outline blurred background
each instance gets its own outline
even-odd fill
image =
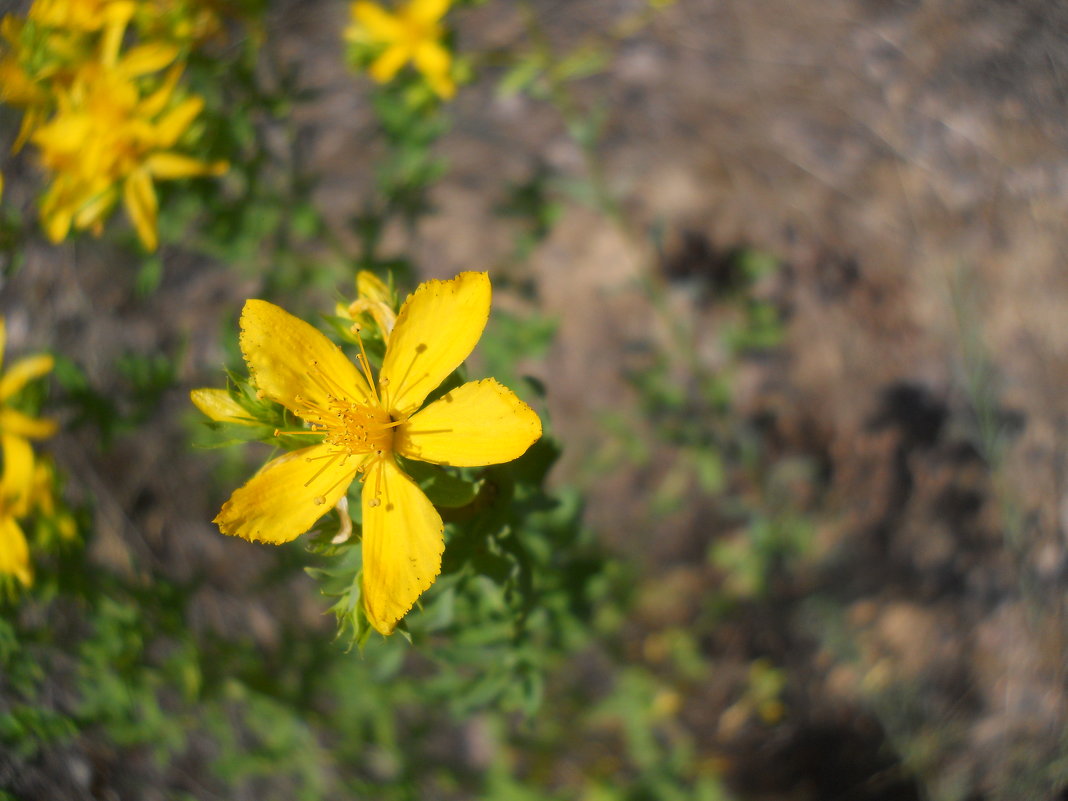
[[[160,248],[147,254],[120,213],[99,240],[82,233],[52,244],[35,220],[44,175],[31,147],[2,158],[6,360],[47,350],[58,358],[45,409],[62,427],[47,443],[82,527],[81,543],[38,564],[34,589],[7,601],[0,638],[0,799],[389,799],[807,801],[1054,799],[1068,798],[1065,441],[1068,160],[1068,6],[1053,2],[862,0],[506,1],[455,4],[445,17],[460,87],[418,128],[345,53],[350,6],[333,0],[297,0],[244,9],[187,71],[207,106],[201,150],[231,163],[228,175],[160,186]],[[274,550],[222,536],[211,522],[221,502],[265,460],[268,448],[209,450],[188,390],[225,383],[224,367],[240,368],[236,319],[246,297],[269,297],[309,320],[351,294],[358,267],[395,272],[406,292],[420,279],[487,269],[494,283],[494,316],[471,371],[529,387],[561,453],[548,478],[565,531],[539,568],[583,600],[536,638],[489,649],[461,618],[440,638],[375,640],[350,652],[306,566],[318,564],[300,542]],[[15,142],[22,112],[0,108],[3,153]]]

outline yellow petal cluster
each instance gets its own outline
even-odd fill
[[[212,420],[219,422],[246,425],[255,425],[255,420],[251,419],[248,412],[226,390],[210,388],[191,390],[191,400],[200,411]]]
[[[371,76],[380,83],[390,82],[405,64],[412,63],[439,97],[449,99],[455,94],[456,85],[452,77],[452,54],[442,42],[445,30],[441,22],[451,4],[451,0],[411,0],[391,13],[376,3],[358,0],[351,5],[352,22],[343,35],[352,43],[372,46],[380,52],[368,68]]]
[[[136,5],[133,21],[140,35],[146,40],[165,41],[179,43],[196,44],[220,36],[223,32],[223,22],[214,7],[219,4],[213,0],[140,0]]]
[[[33,576],[28,544],[24,533],[18,521],[36,508],[46,511],[55,507],[50,486],[45,485],[46,475],[42,472],[41,464],[36,465],[30,439],[43,439],[53,435],[57,427],[54,420],[29,416],[11,406],[12,399],[30,382],[47,374],[53,367],[53,358],[47,355],[35,355],[18,360],[0,375],[0,451],[3,461],[0,476],[0,575],[13,576],[25,586],[31,585]],[[6,339],[6,327],[4,319],[0,317],[0,367]]]
[[[121,200],[143,245],[151,251],[158,247],[156,181],[222,173],[228,168],[224,162],[207,162],[181,153],[180,142],[192,129],[204,105],[201,98],[182,92],[179,86],[187,43],[218,28],[215,14],[194,0],[156,0],[147,3],[128,0],[34,0],[24,20],[9,14],[0,23],[0,101],[25,111],[15,149],[30,141],[37,149],[40,163],[52,179],[40,202],[40,219],[48,238],[58,243],[73,229],[98,233]],[[138,44],[127,44],[127,31],[134,23],[139,34]]]
[[[229,498],[215,520],[223,533],[276,544],[297,538],[343,498],[354,479],[361,482],[363,574],[362,583],[364,609],[372,626],[386,636],[439,574],[444,546],[442,518],[427,497],[396,461],[397,456],[443,465],[478,466],[507,462],[520,456],[542,435],[541,421],[532,409],[494,379],[469,382],[424,406],[427,396],[464,361],[479,339],[489,316],[492,289],[486,273],[466,272],[449,281],[426,281],[407,298],[395,319],[377,381],[362,353],[356,364],[319,331],[269,302],[249,299],[242,312],[240,345],[254,382],[264,396],[281,404],[308,425],[303,431],[315,444],[274,459]]]
[[[364,326],[374,324],[383,343],[388,343],[389,337],[395,323],[396,315],[394,311],[393,292],[378,276],[368,270],[360,270],[356,277],[357,299],[347,305],[339,303],[336,310],[338,316],[352,321],[354,325],[353,332],[359,332]]]

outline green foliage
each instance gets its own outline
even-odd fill
[[[553,318],[533,314],[521,315],[506,311],[498,311],[492,316],[478,354],[485,367],[485,371],[516,391],[521,397],[528,401],[544,397],[544,388],[538,380],[533,378],[523,370],[524,363],[545,357],[557,331],[557,321]]]
[[[188,695],[196,693],[196,664],[188,659],[191,655],[180,650],[158,665],[145,652],[156,633],[134,604],[122,604],[108,598],[100,598],[92,614],[95,629],[79,644],[76,680],[80,698],[73,716],[84,725],[101,726],[117,745],[150,745],[157,759],[163,764],[171,754],[181,753],[185,746],[189,722],[166,707],[164,694],[175,691]]]
[[[91,427],[98,433],[104,447],[109,447],[115,437],[136,430],[156,413],[163,395],[175,385],[180,355],[146,354],[127,352],[118,358],[114,366],[115,380],[106,388],[95,386],[83,369],[73,361],[61,356],[56,359],[54,375],[61,391],[61,400],[70,410],[69,428]]]
[[[6,276],[14,274],[22,265],[25,253],[26,226],[17,210],[4,203],[0,208],[0,275]]]
[[[68,739],[77,730],[72,720],[58,711],[42,703],[41,691],[46,675],[42,666],[20,639],[18,629],[6,620],[0,619],[0,683],[3,701],[0,705],[0,743],[23,758],[32,758],[43,745]]]
[[[554,197],[559,191],[558,183],[546,165],[540,165],[528,180],[511,185],[508,189],[506,198],[497,211],[503,216],[518,221],[522,227],[516,241],[514,260],[520,262],[529,258],[536,246],[545,239],[565,210],[564,203]]]

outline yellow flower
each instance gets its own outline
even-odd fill
[[[244,425],[255,425],[256,421],[251,418],[247,410],[230,395],[226,390],[210,388],[193,389],[190,394],[192,401],[197,408],[208,417],[217,422],[232,423]]]
[[[366,43],[382,47],[382,51],[368,69],[375,80],[382,83],[392,80],[401,68],[410,61],[424,75],[431,88],[444,100],[455,95],[456,86],[451,76],[452,55],[442,43],[444,28],[440,23],[452,0],[412,0],[392,14],[375,3],[358,0],[351,5],[352,23],[345,31],[345,39],[357,43]]]
[[[27,539],[16,519],[28,513],[34,473],[33,453],[29,443],[23,438],[2,432],[0,439],[3,457],[3,472],[0,476],[0,575],[14,576],[26,587],[32,583],[33,576]]]
[[[16,519],[30,513],[32,505],[39,502],[36,486],[37,477],[32,449],[28,440],[48,438],[55,433],[57,426],[55,420],[32,417],[9,406],[8,402],[31,381],[50,372],[55,364],[51,355],[41,354],[21,358],[0,376],[0,447],[3,455],[2,472],[0,476],[0,575],[12,575],[27,587],[33,580],[26,538]],[[0,365],[6,343],[6,320],[0,316]]]
[[[387,343],[396,319],[392,290],[372,272],[362,269],[357,275],[356,281],[357,291],[357,299],[348,305],[338,304],[337,315],[352,320],[356,325],[358,330],[360,326],[372,322],[376,325],[383,342]]]
[[[32,135],[32,140],[39,148],[43,164],[56,176],[42,199],[40,213],[45,232],[54,243],[65,239],[71,227],[98,233],[120,196],[143,244],[149,251],[157,248],[157,221],[158,203],[153,181],[223,173],[228,167],[225,162],[207,163],[171,150],[203,109],[203,100],[195,95],[173,103],[173,96],[180,74],[180,66],[171,69],[158,88],[143,98],[138,78],[166,67],[178,55],[174,47],[158,44],[137,46],[113,63],[105,61],[86,64],[70,87],[58,93],[56,115]]]
[[[22,358],[14,363],[0,378],[0,433],[20,438],[39,439],[48,438],[56,432],[57,426],[56,421],[46,418],[34,418],[9,406],[8,402],[31,381],[48,373],[53,369],[54,361],[52,356],[45,354],[40,354]],[[0,367],[6,340],[6,320],[0,316]]]
[[[136,11],[136,3],[132,0],[34,0],[27,17],[39,24],[47,27],[88,32],[96,32],[114,27],[124,27]]]
[[[343,498],[352,481],[362,473],[363,569],[363,602],[370,624],[382,634],[389,634],[439,573],[444,545],[442,518],[417,484],[402,471],[394,456],[453,466],[479,466],[509,461],[522,455],[541,435],[541,422],[534,411],[494,379],[469,382],[420,409],[429,393],[460,365],[478,341],[488,318],[492,290],[486,273],[465,272],[448,281],[427,281],[408,297],[396,318],[376,384],[363,354],[356,365],[319,331],[274,305],[260,300],[248,300],[242,314],[240,344],[258,390],[310,424],[303,433],[320,439],[319,443],[274,459],[229,498],[215,520],[223,533],[276,544],[295,539]]]

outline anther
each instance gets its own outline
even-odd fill
[[[378,498],[374,498],[369,501],[369,508],[375,508],[380,505],[380,501]]]

